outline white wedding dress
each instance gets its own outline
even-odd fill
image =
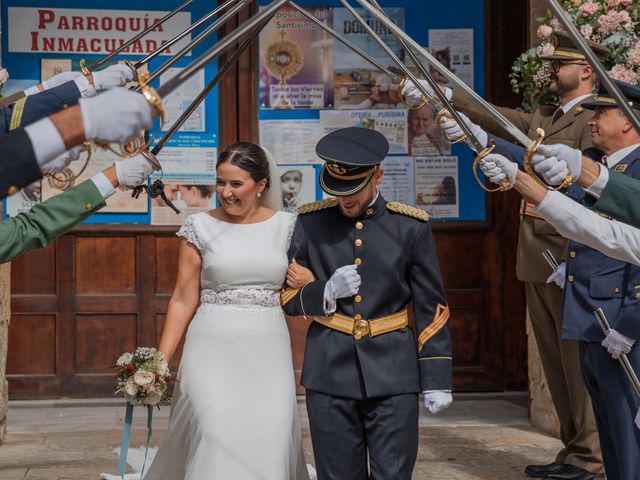
[[[278,212],[266,221],[253,224],[230,224],[202,212],[189,216],[177,234],[197,247],[202,257],[201,284],[201,303],[188,329],[174,392],[169,426],[144,480],[307,480],[308,476],[302,452],[289,333],[279,301],[279,291],[285,278],[288,263],[286,254],[296,217],[286,212]]]

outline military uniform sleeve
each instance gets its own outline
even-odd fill
[[[0,223],[0,263],[7,262],[26,252],[47,246],[54,240],[101,208],[106,204],[104,199],[93,182],[89,180],[67,191],[33,207],[30,211],[5,220]]]
[[[12,194],[22,187],[26,186],[42,177],[42,174],[36,159],[32,143],[24,129],[19,129],[4,135],[0,135],[0,150],[2,156],[0,160],[0,199]]]
[[[452,390],[452,361],[450,333],[448,323],[450,312],[445,299],[443,284],[431,230],[429,223],[425,222],[420,227],[412,252],[410,272],[410,284],[417,327],[418,337],[418,350],[421,390]]]
[[[488,133],[504,138],[510,138],[510,134],[500,126],[492,116],[474,99],[458,88],[454,88],[452,100],[455,108],[469,117],[471,121],[479,125]],[[493,105],[494,108],[504,116],[518,129],[523,132],[528,132],[533,114],[522,112],[507,108]]]
[[[640,181],[626,175],[612,171],[610,171],[609,179],[599,199],[588,196],[585,200],[585,204],[599,212],[603,212],[618,220],[640,228],[640,205],[637,199],[640,198]]]
[[[324,291],[327,281],[317,279],[298,289],[285,288],[281,295],[281,303],[286,314],[295,316],[302,315],[308,316],[325,315],[324,310]],[[306,236],[302,220],[299,216],[295,226],[288,254],[289,261],[295,258],[297,263],[305,267],[310,268],[308,254]],[[312,273],[317,277],[316,273]]]

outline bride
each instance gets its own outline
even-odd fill
[[[308,476],[301,445],[289,333],[279,301],[279,293],[287,272],[287,250],[295,222],[295,215],[277,210],[281,200],[276,166],[268,153],[255,144],[241,142],[231,146],[221,154],[216,166],[216,191],[221,207],[189,216],[177,233],[182,239],[177,280],[168,308],[159,347],[168,361],[172,358],[188,326],[177,382],[175,387],[169,426],[144,480],[231,480],[307,480]]]

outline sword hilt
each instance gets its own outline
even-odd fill
[[[479,152],[474,160],[472,168],[475,177],[478,183],[482,189],[488,192],[506,191],[511,188],[509,182],[506,178],[502,180],[497,188],[489,188],[485,186],[479,175],[477,171],[480,161],[493,151],[496,146],[496,142],[492,139],[489,144],[486,148]]]

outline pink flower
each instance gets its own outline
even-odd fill
[[[627,56],[627,61],[629,65],[638,66],[640,67],[640,41],[638,41],[633,47],[629,49]]]
[[[580,27],[580,31],[581,35],[587,39],[591,39],[593,34],[593,27],[589,24],[585,24]]]
[[[542,56],[546,56],[546,57],[550,56],[554,54],[555,50],[554,46],[550,43],[546,42],[540,46],[539,54]]]
[[[640,80],[640,75],[633,71],[620,64],[616,64],[609,72],[609,76],[617,80],[633,85],[637,84]]]
[[[8,72],[6,69],[2,68],[0,68],[0,85],[6,82],[7,79],[8,81],[9,76]]]
[[[632,23],[628,11],[611,11],[606,14],[602,15],[598,18],[598,23],[600,27],[600,34],[607,35],[613,33],[622,25],[626,28],[634,28]]]
[[[550,26],[544,25],[540,25],[537,30],[537,35],[539,39],[545,39],[549,37],[552,34],[553,30]]]
[[[591,15],[597,12],[599,7],[598,5],[590,1],[579,6],[579,13],[584,17],[590,16]]]

